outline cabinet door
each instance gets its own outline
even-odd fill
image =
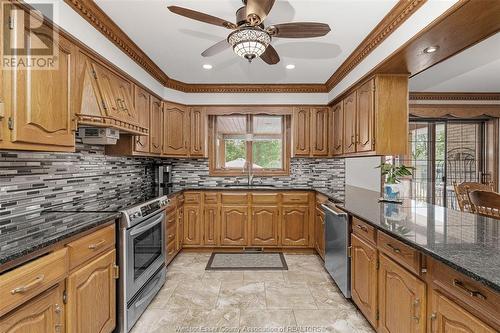
[[[15,310],[0,318],[0,332],[5,333],[24,333],[28,332],[39,333],[61,333],[65,332],[64,321],[64,306],[63,297],[64,285],[59,285],[41,294]]]
[[[119,119],[134,124],[138,124],[138,116],[135,109],[132,96],[133,96],[133,84],[129,81],[115,74],[112,81],[112,86],[115,98],[117,99],[118,107],[119,108],[121,117],[117,119]]]
[[[98,89],[102,98],[102,105],[108,116],[113,117],[120,119],[124,118],[124,115],[118,101],[119,97],[115,95],[114,81],[117,79],[115,75],[105,68],[95,63],[91,63],[94,78],[97,83]]]
[[[179,252],[182,248],[184,240],[184,208],[182,204],[177,207],[177,249]]]
[[[351,237],[351,285],[352,299],[370,323],[376,328],[377,324],[376,312],[377,310],[377,252],[375,247],[360,239],[356,235],[352,234]]]
[[[282,245],[289,246],[308,246],[309,230],[309,207],[305,206],[298,206],[296,207],[283,207],[282,222]]]
[[[371,80],[361,86],[357,91],[357,119],[356,148],[356,152],[361,152],[370,151],[374,149],[373,145],[374,141],[374,80]]]
[[[201,245],[201,233],[202,227],[201,223],[200,208],[199,206],[184,206],[183,212],[184,218],[184,226],[183,224],[184,232],[184,236],[183,245]]]
[[[149,129],[150,152],[156,154],[161,154],[162,150],[162,138],[163,130],[162,107],[162,101],[154,96],[151,96],[150,101],[150,120],[151,118]]]
[[[150,96],[148,92],[141,88],[135,85],[134,90],[134,102],[135,110],[137,113],[138,122],[141,126],[146,128],[150,128]],[[144,152],[149,153],[150,149],[150,143],[149,136],[135,136],[134,146],[134,150],[138,152]],[[151,135],[151,129],[150,132]]]
[[[203,221],[204,225],[204,229],[203,244],[206,245],[218,245],[219,227],[220,218],[219,215],[219,210],[217,205],[212,206],[204,206],[204,217]]]
[[[435,333],[446,333],[450,332],[465,333],[493,333],[498,331],[493,329],[449,299],[437,291],[433,290],[431,293],[431,302],[430,332]]]
[[[294,135],[293,139],[294,145],[294,155],[299,156],[308,156],[310,153],[310,108],[295,108],[294,111]]]
[[[185,107],[166,104],[164,111],[164,119],[163,123],[164,127],[163,138],[164,138],[163,147],[163,153],[166,155],[180,155],[187,156],[189,151],[189,142],[188,138],[189,132],[189,118],[187,109]]]
[[[402,267],[384,255],[380,254],[380,265],[378,279],[379,330],[379,332],[393,333],[402,332],[414,333],[421,332],[425,332],[426,327],[425,323],[426,307],[426,292],[425,283],[407,271]]]
[[[204,156],[206,153],[206,149],[205,138],[207,137],[206,130],[206,118],[205,113],[201,107],[195,107],[191,108],[190,115],[190,156]]]
[[[311,152],[313,156],[328,156],[328,118],[329,108],[324,108],[312,108],[311,111]]]
[[[67,280],[67,326],[68,332],[81,332],[104,333],[112,332],[116,324],[116,299],[115,250],[111,250],[105,254],[98,257],[69,276]]]
[[[13,99],[10,108],[12,112],[12,125],[11,138],[13,143],[44,145],[49,151],[51,146],[68,147],[67,151],[72,151],[75,144],[72,103],[73,95],[72,77],[75,71],[75,59],[76,55],[75,48],[69,41],[60,36],[56,45],[58,52],[58,69],[19,68],[8,73],[12,78],[13,89],[12,93]],[[44,27],[37,34],[39,38],[46,40],[52,38],[52,31]],[[28,32],[24,36],[26,45],[31,45],[32,41]]]
[[[325,215],[323,211],[319,208],[316,208],[315,221],[315,246],[316,250],[320,256],[324,261],[325,258],[325,236],[324,231]]]
[[[356,151],[356,92],[353,92],[343,100],[343,113],[344,119],[343,134],[343,153],[352,153]]]
[[[252,212],[250,226],[250,244],[254,246],[277,246],[279,242],[278,236],[279,208],[276,206],[254,206],[251,210]]]
[[[332,129],[333,133],[331,133],[332,137],[333,137],[331,150],[333,156],[337,156],[343,154],[343,137],[344,115],[343,102],[340,102],[333,106],[332,117]]]
[[[242,246],[247,245],[247,234],[246,230],[248,225],[248,206],[226,206],[221,208],[221,245],[231,245]]]

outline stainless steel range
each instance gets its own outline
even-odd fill
[[[166,280],[165,255],[165,220],[164,208],[168,205],[169,199],[165,196],[157,198],[121,211],[122,215],[120,222],[119,235],[119,259],[120,267],[118,317],[118,332],[129,332],[151,301],[161,288]]]

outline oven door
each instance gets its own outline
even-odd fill
[[[165,248],[164,244],[165,234],[165,213],[162,211],[127,230],[126,235],[126,241],[127,255],[125,259],[126,265],[125,273],[126,297],[127,301],[131,299],[148,281],[165,261]]]

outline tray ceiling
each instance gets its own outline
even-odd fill
[[[201,52],[218,41],[225,39],[229,30],[178,16],[168,11],[167,6],[176,5],[193,9],[234,21],[235,11],[243,4],[238,0],[161,1],[157,0],[140,1],[118,0],[96,0],[96,2],[120,27],[170,78],[188,83],[324,83],[398,1],[392,0],[367,0],[363,1],[341,0],[301,0],[277,1],[266,21],[266,25],[289,22],[308,21],[329,23],[333,31],[325,37],[306,39],[283,39],[275,38],[272,43],[280,55],[282,62],[271,67],[258,59],[251,64],[235,55],[230,49],[210,58],[201,57]],[[208,70],[202,69],[204,64],[211,64],[214,69]],[[295,65],[295,69],[289,71],[284,67],[289,64]]]

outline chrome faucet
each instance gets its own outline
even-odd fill
[[[252,186],[253,182],[254,174],[253,176],[251,164],[248,161],[244,164],[246,165],[247,177],[247,182],[248,186]]]

